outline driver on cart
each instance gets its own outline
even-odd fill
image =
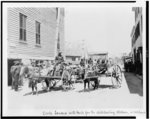
[[[59,52],[55,59],[54,70],[55,70],[57,65],[62,64],[64,61],[64,59],[61,53],[63,52]]]
[[[64,59],[61,53],[63,52],[59,52],[58,55],[57,57],[56,55],[55,61],[55,65],[62,64],[60,63],[64,62]]]
[[[107,67],[106,60],[103,59],[100,65],[99,66],[99,72],[103,74],[107,71]]]

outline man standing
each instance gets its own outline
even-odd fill
[[[12,77],[12,89],[15,89],[16,92],[18,90],[19,80],[20,76],[19,78],[20,74],[21,66],[20,65],[20,61],[16,60],[15,62],[14,60],[14,64],[15,65],[11,66],[10,72]]]
[[[84,59],[81,59],[80,64],[80,66],[84,67],[85,65]]]

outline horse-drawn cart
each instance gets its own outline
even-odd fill
[[[47,73],[43,74],[42,73],[42,69],[39,74],[40,75],[35,75],[32,77],[32,81],[33,87],[38,83],[42,83],[43,87],[45,86],[43,85],[45,81],[47,89],[49,88],[49,91],[53,88],[59,83],[62,88],[65,89],[68,87],[70,88],[73,87],[73,86],[70,75],[69,69],[63,64],[58,64],[60,65],[56,65],[55,68],[51,69],[52,70],[48,69],[45,69],[45,72]],[[32,90],[34,90],[33,88]]]
[[[88,83],[88,88],[90,88],[90,83],[94,88],[94,89],[98,88],[100,84],[100,80],[101,78],[99,77],[103,76],[107,77],[111,77],[112,85],[115,87],[121,87],[122,79],[122,72],[120,66],[116,64],[112,64],[110,65],[106,64],[102,64],[102,65],[97,66],[99,65],[97,65],[90,68],[87,68],[85,72],[84,85],[84,90],[86,87],[86,83]],[[115,81],[116,83],[113,82]]]

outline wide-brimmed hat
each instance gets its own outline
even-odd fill
[[[14,61],[14,65],[16,65],[20,64],[20,61],[16,60],[18,61]]]

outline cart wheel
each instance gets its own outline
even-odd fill
[[[92,86],[94,89],[95,85],[94,81],[90,81],[91,86]]]
[[[52,81],[51,82],[51,86],[52,88],[56,86],[56,81],[54,80]]]
[[[42,82],[41,80],[42,88],[43,89],[45,90],[47,88],[46,85],[46,84],[44,80]]]
[[[112,76],[116,81],[116,85],[117,87],[121,87],[122,79],[122,73],[121,69],[119,65],[114,65],[113,68]]]
[[[69,88],[73,87],[73,82],[72,84],[70,73],[66,70],[64,71],[63,71],[61,79],[62,81],[62,85],[63,89],[64,89],[69,86]]]

